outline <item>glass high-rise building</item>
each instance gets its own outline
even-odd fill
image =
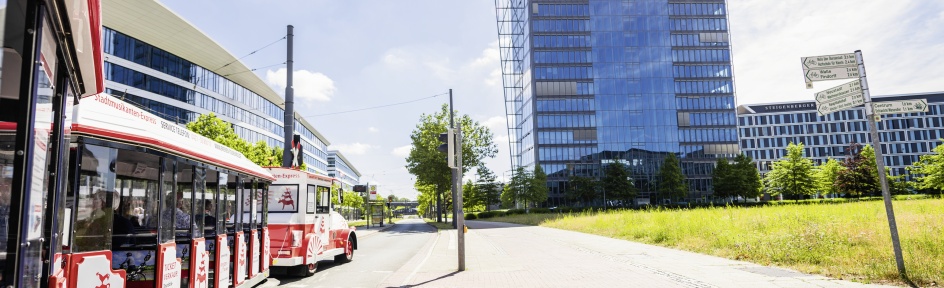
[[[658,185],[657,173],[665,157],[673,153],[680,158],[682,171],[688,179],[691,199],[702,199],[711,193],[711,175],[715,160],[720,157],[730,158],[738,153],[735,100],[726,4],[725,0],[495,0],[512,166],[531,170],[539,164],[548,175],[549,205],[567,205],[563,199],[569,177],[573,175],[600,178],[605,164],[619,162],[626,164],[642,197],[651,197]]]

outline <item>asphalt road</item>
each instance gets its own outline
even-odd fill
[[[358,238],[358,248],[355,252],[353,261],[345,264],[336,264],[331,261],[321,261],[315,275],[303,278],[281,275],[272,275],[268,282],[263,284],[259,287],[376,287],[415,255],[430,238],[436,236],[436,229],[417,219],[399,221],[393,228]]]

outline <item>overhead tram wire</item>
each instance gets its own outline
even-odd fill
[[[222,77],[227,77],[233,75],[249,72],[252,72],[258,70],[276,66],[283,65],[287,63],[285,62],[281,62],[283,63],[274,64],[266,66],[255,68],[252,69],[239,72],[231,73],[230,74],[222,75]]]
[[[316,117],[333,115],[349,113],[382,108],[406,104],[420,101],[434,98],[440,96],[448,95],[448,91],[447,93],[442,93],[426,97],[416,99],[408,101],[389,104],[371,107],[357,109],[345,111],[336,112],[323,114],[309,115],[304,116],[306,117]]]
[[[216,69],[212,70],[214,72],[226,67],[242,59],[252,55],[277,43],[283,40],[287,39],[287,36],[284,36],[279,39],[268,44],[245,55],[220,67]]]

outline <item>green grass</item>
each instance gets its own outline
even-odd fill
[[[545,226],[652,244],[762,264],[793,268],[803,272],[868,283],[887,283],[901,285],[906,283],[898,277],[883,201],[862,201],[837,204],[816,204],[792,205],[786,204],[750,208],[734,207],[721,207],[675,210],[658,209],[645,211],[641,210],[608,211],[600,213],[516,215],[485,220]],[[918,286],[930,286],[944,284],[944,198],[893,202],[908,277]]]
[[[454,229],[451,222],[438,222],[437,223],[435,219],[424,218],[423,220],[428,224],[433,226],[437,228],[439,230],[454,230]]]

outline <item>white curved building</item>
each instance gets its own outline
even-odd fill
[[[127,1],[115,0],[103,0],[102,4],[103,22],[103,40],[105,59],[106,92],[141,106],[164,118],[182,124],[195,120],[200,114],[211,113],[232,124],[237,134],[252,143],[262,140],[272,147],[283,147],[283,131],[284,99],[233,55],[201,31],[159,2],[152,0]],[[303,137],[304,162],[310,172],[328,175],[327,146],[331,143],[296,112],[294,130]]]

